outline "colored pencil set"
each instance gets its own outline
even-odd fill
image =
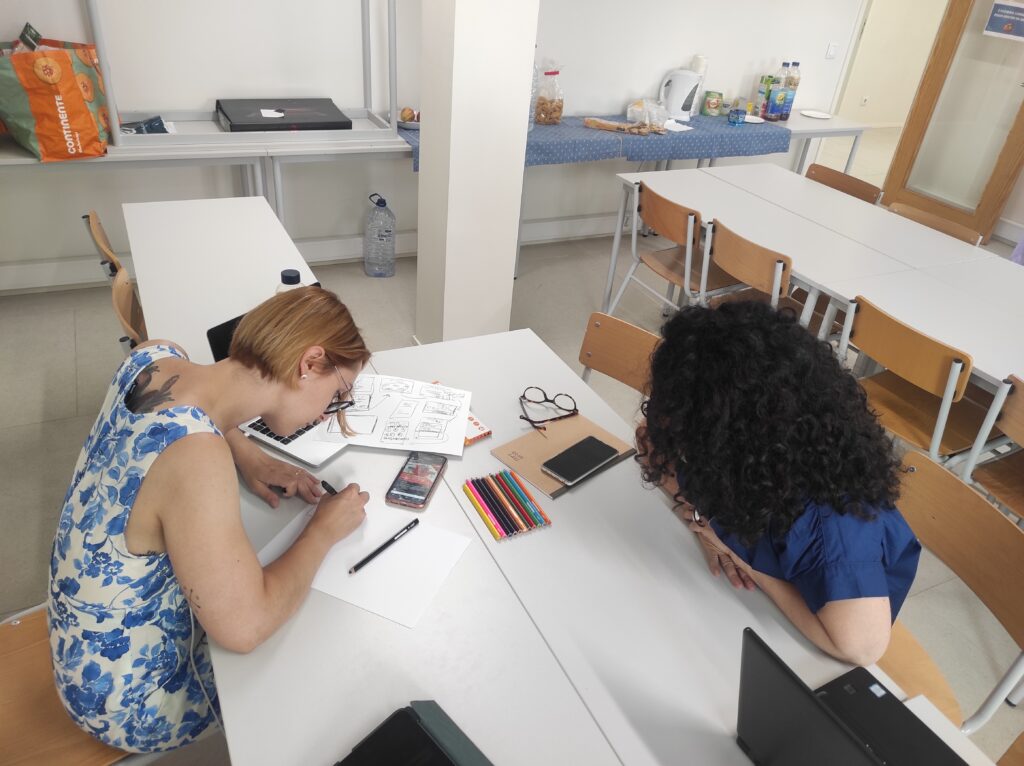
[[[498,540],[542,527],[549,526],[551,522],[529,492],[523,479],[509,469],[477,479],[470,479],[463,486],[464,491],[494,538]]]

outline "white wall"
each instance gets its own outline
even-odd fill
[[[852,64],[838,112],[842,116],[878,127],[903,127],[948,0],[873,0],[869,9],[863,33]],[[866,97],[868,104],[860,103]]]
[[[823,4],[800,0],[710,2],[706,0],[541,0],[538,30],[538,56],[555,58],[562,67],[567,114],[619,113],[630,98],[655,95],[664,73],[702,52],[708,59],[707,87],[749,99],[757,73],[774,70],[782,58],[801,60],[803,76],[797,107],[831,109],[864,0],[832,0]],[[284,87],[308,61],[311,75],[298,77],[299,83],[338,83],[339,93],[359,92],[360,70],[344,71],[347,52],[331,51],[333,24],[344,26],[344,17],[332,4],[356,9],[359,0],[296,0],[287,4],[268,0],[167,3],[163,0],[132,0],[142,5],[127,11],[122,0],[102,0],[107,17],[113,57],[141,56],[143,66],[119,65],[114,78],[125,109],[145,106],[144,69],[166,86],[174,107],[201,107],[234,80],[255,92],[251,80],[288,76],[276,84]],[[13,287],[11,263],[27,266],[45,261],[54,279],[69,271],[67,264],[93,257],[78,217],[89,206],[99,210],[117,251],[128,250],[119,204],[128,201],[228,195],[241,189],[236,170],[211,167],[150,170],[76,167],[40,168],[0,168],[0,290]],[[411,233],[417,221],[416,182],[409,159],[376,157],[285,166],[286,226],[303,251],[345,257],[358,253],[366,195],[376,190],[388,198],[397,215],[399,232]],[[622,162],[602,162],[568,166],[537,167],[526,172],[525,241],[609,233],[619,191],[612,174],[636,167]],[[250,36],[254,68],[233,69],[231,77],[200,75],[218,62],[201,58],[202,47],[187,36],[196,18],[171,14],[171,10],[201,6],[205,18],[229,25],[234,21]],[[5,0],[0,7],[0,37],[13,37],[26,19],[51,38],[90,39],[82,3],[75,0]],[[418,106],[420,0],[398,0],[399,105]],[[385,61],[375,61],[375,104],[386,105]],[[282,20],[283,8],[306,17],[309,45],[299,25]],[[148,56],[134,38],[144,37],[168,55]],[[174,80],[176,71],[186,71],[197,80],[188,88]],[[338,30],[337,45],[349,45],[352,31]],[[836,59],[824,59],[829,41],[839,46]],[[481,86],[481,101],[502,97]],[[375,24],[375,43],[380,51],[383,29]],[[217,46],[216,37],[201,33],[207,45]],[[385,3],[371,0],[377,14]],[[330,23],[318,22],[316,12],[324,15]],[[282,25],[287,35],[271,34]],[[413,247],[412,236],[399,239]],[[160,95],[150,105],[162,106]]]

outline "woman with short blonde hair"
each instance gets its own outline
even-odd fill
[[[312,474],[269,456],[240,433],[238,426],[259,416],[277,433],[287,433],[336,411],[340,419],[355,379],[371,356],[347,308],[333,293],[314,286],[278,294],[250,311],[237,326],[228,358],[211,365],[192,364],[182,349],[164,340],[138,346],[116,373],[100,413],[80,455],[59,521],[52,554],[48,607],[51,649],[58,692],[71,718],[86,731],[109,745],[133,752],[163,751],[190,743],[207,732],[220,715],[206,636],[228,649],[247,653],[275,632],[300,606],[327,551],[361,524],[368,495],[353,483],[337,494],[322,494]],[[290,549],[266,568],[261,566],[242,525],[236,465],[250,489],[275,508],[280,501],[273,487],[317,505],[314,516]]]

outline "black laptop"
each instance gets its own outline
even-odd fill
[[[216,103],[216,116],[222,128],[230,132],[263,131],[333,130],[352,129],[352,121],[341,112],[329,98],[317,98],[279,99],[269,98],[265,99],[219,99]]]
[[[751,628],[745,628],[743,639],[736,741],[751,761],[762,766],[878,766],[961,765],[965,763],[922,721],[864,668],[855,668],[815,691],[811,690]]]

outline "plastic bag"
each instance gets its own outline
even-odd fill
[[[95,157],[105,155],[108,138],[109,120],[95,45],[39,39],[39,47],[33,51],[18,40],[0,58],[0,118],[14,139],[44,162]]]

